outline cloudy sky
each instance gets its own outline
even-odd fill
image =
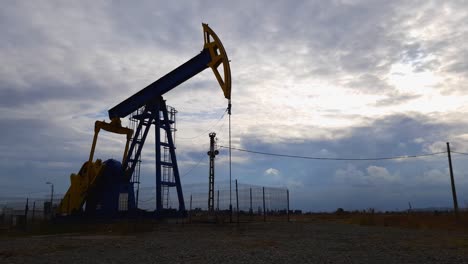
[[[0,191],[3,196],[47,195],[49,188],[44,182],[53,181],[57,193],[64,193],[68,187],[70,173],[77,172],[89,154],[95,120],[107,120],[107,110],[199,53],[203,46],[202,22],[209,24],[222,40],[231,61],[233,110],[232,121],[233,147],[266,152],[319,157],[358,158],[426,154],[445,150],[445,142],[449,141],[454,151],[468,152],[468,5],[466,1],[103,1],[2,1],[0,12],[0,122],[2,129],[0,140]],[[409,201],[414,207],[451,206],[451,197],[447,158],[445,154],[425,158],[387,161],[326,161],[281,158],[233,151],[233,177],[244,183],[289,187],[292,207],[307,210],[362,209],[372,207],[383,210],[407,208]],[[206,70],[165,95],[167,102],[178,110],[177,152],[183,184],[208,182],[208,131],[218,132],[219,146],[228,143],[227,117],[220,119],[227,105],[212,71]],[[468,207],[468,156],[453,154],[454,169],[460,206]],[[121,158],[124,145],[121,136],[102,133],[95,158]],[[142,186],[154,186],[154,140],[150,137],[143,154]],[[228,181],[227,150],[222,148],[217,160],[216,181]]]

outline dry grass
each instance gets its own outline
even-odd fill
[[[368,226],[384,226],[417,229],[428,229],[451,230],[455,230],[468,231],[468,212],[464,212],[460,214],[460,218],[458,222],[452,213],[413,212],[409,213],[377,213],[346,212],[338,214],[332,213],[328,213],[301,215],[297,215],[291,216],[292,221],[305,221],[303,222],[318,220],[335,221],[344,223]]]
[[[30,223],[26,227],[12,227],[0,233],[0,237],[5,236],[11,237],[36,235],[37,236],[44,236],[58,234],[78,233],[123,235],[142,232],[148,232],[153,231],[158,222],[158,221],[151,219],[128,220],[122,219],[121,220],[107,221],[96,222],[88,221],[78,222],[74,221],[58,223],[45,221]]]
[[[319,213],[296,215],[291,213],[290,218],[290,222],[302,222],[327,221],[358,225],[367,226],[373,226],[394,227],[416,229],[451,230],[462,231],[468,233],[468,212],[461,213],[459,221],[456,220],[453,214],[446,212],[439,213],[427,212],[414,212],[408,213],[394,212],[390,213],[356,212],[344,212],[337,213]],[[37,222],[29,224],[27,230],[21,229],[14,229],[7,232],[0,232],[0,236],[5,235],[9,236],[36,235],[45,235],[65,233],[79,233],[83,232],[87,233],[98,234],[102,233],[114,235],[153,231],[162,222],[149,219],[140,219],[136,220],[122,220],[107,222],[82,222],[78,223],[72,222],[59,223],[41,222]],[[196,215],[183,219],[172,219],[172,222],[182,224],[210,223],[225,224],[230,222],[230,216],[221,214],[219,215]],[[239,223],[259,223],[265,220],[263,216],[259,215],[240,215],[239,219]],[[287,222],[287,215],[268,215],[265,222]],[[237,221],[237,216],[233,215],[232,220],[235,224]]]

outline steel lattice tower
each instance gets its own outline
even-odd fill
[[[209,150],[207,154],[208,154],[210,158],[209,177],[209,188],[208,207],[208,211],[213,212],[214,210],[214,173],[215,175],[214,169],[215,165],[214,160],[215,162],[215,156],[219,154],[219,150],[215,150],[215,139],[216,133],[213,132],[209,134],[210,140],[210,152]]]

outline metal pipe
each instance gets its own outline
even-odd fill
[[[450,175],[452,192],[454,208],[454,213],[457,220],[459,220],[459,214],[457,197],[455,184],[454,179],[452,164],[450,146],[448,141],[446,144],[447,145],[447,149],[449,165]]]

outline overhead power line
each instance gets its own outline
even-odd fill
[[[195,168],[199,166],[201,162],[205,160],[205,159],[209,156],[205,154],[201,156],[201,157],[195,165],[194,165],[180,176],[181,178],[191,173]]]
[[[178,136],[177,139],[187,140],[191,140],[205,135],[213,129],[224,117],[227,112],[227,109],[225,109],[220,118],[215,121],[210,127],[203,132],[193,137],[182,137]]]
[[[430,153],[425,154],[413,155],[394,156],[388,157],[366,158],[341,158],[319,157],[304,156],[294,155],[282,154],[274,153],[270,153],[250,150],[232,147],[231,149],[234,150],[251,153],[265,155],[282,157],[293,158],[305,159],[314,160],[324,160],[347,161],[366,161],[387,160],[391,160],[402,159],[415,158],[431,156],[447,153],[446,151]],[[229,149],[229,147],[221,146],[219,147]]]
[[[468,153],[458,152],[451,150],[451,153],[454,153],[464,155],[468,155]]]

